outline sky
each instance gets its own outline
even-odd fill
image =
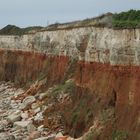
[[[9,24],[16,25],[20,27],[35,26],[46,26],[50,24],[58,22],[60,23],[88,18],[97,16],[103,14],[103,13],[112,12],[112,13],[117,12],[125,11],[131,9],[139,9],[140,11],[140,0],[0,0],[0,28],[1,28]]]

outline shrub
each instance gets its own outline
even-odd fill
[[[126,12],[122,12],[118,14],[115,14],[113,15],[112,26],[116,28],[134,28],[138,27],[138,26],[140,22],[140,10],[130,10]]]
[[[128,138],[128,133],[124,131],[116,131],[112,133],[112,140],[127,140]]]
[[[86,140],[93,140],[94,136],[94,133],[90,132],[92,133],[88,133],[85,139]]]

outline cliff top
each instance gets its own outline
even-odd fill
[[[98,27],[106,27],[116,29],[129,29],[140,28],[140,10],[130,10],[126,12],[116,13],[115,14],[109,13],[103,14],[97,17],[93,18],[88,18],[84,20],[77,21],[65,23],[57,23],[47,26],[48,27],[35,26],[24,28],[20,28],[14,25],[8,25],[2,29],[0,31],[0,35],[20,35],[34,33],[40,31],[44,31],[48,30],[49,31],[60,30],[69,29],[85,27],[91,27],[89,26]]]

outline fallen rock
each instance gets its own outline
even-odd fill
[[[34,140],[48,140],[48,137],[41,137],[36,139]]]
[[[66,136],[62,136],[64,137],[56,137],[55,140],[67,140],[68,137]]]
[[[29,140],[33,140],[39,138],[41,136],[40,132],[36,131],[32,131],[34,132],[31,132],[29,136]]]
[[[41,132],[42,131],[44,130],[44,125],[42,125],[38,127],[37,130]]]
[[[26,110],[25,112],[21,113],[21,115],[22,119],[26,120],[28,118],[28,114]]]
[[[14,136],[7,133],[0,133],[0,140],[15,140],[15,137]]]
[[[36,114],[37,113],[41,111],[40,107],[37,108],[33,110]]]
[[[23,104],[26,106],[36,101],[35,97],[33,96],[28,96],[23,100]]]
[[[31,121],[17,121],[19,122],[14,122],[14,127],[25,128],[27,128],[28,125],[32,124]]]
[[[57,133],[56,137],[63,137],[63,135],[60,131],[59,133]]]
[[[39,107],[39,104],[37,103],[33,103],[31,106],[32,109],[35,109]]]
[[[7,117],[7,120],[13,122],[13,123],[17,121],[20,121],[21,119],[21,111],[19,110],[13,113]]]
[[[48,93],[40,93],[39,98],[41,100],[45,98],[46,96],[47,98]]]
[[[39,113],[38,112],[34,118],[35,121],[42,121],[43,119],[43,114],[44,113],[40,112]]]
[[[29,124],[27,127],[28,132],[31,132],[36,131],[36,127],[32,124]]]

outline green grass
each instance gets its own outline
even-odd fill
[[[112,26],[115,28],[136,28],[140,26],[140,10],[130,10],[126,12],[123,12],[116,14],[113,15]]]
[[[114,131],[112,134],[112,140],[127,140],[128,138],[128,133],[125,131]]]
[[[56,86],[53,90],[51,94],[52,96],[56,96],[63,93],[66,94],[64,93],[73,94],[74,93],[75,85],[74,81],[72,80],[68,81],[67,80],[64,84],[60,84]]]
[[[93,140],[94,136],[94,133],[90,132],[92,133],[87,134],[86,138],[84,139],[87,140]]]
[[[6,26],[0,30],[0,35],[22,35],[28,33],[32,31],[37,31],[43,28],[40,26],[34,26],[25,28],[21,28],[14,25],[8,25]]]

